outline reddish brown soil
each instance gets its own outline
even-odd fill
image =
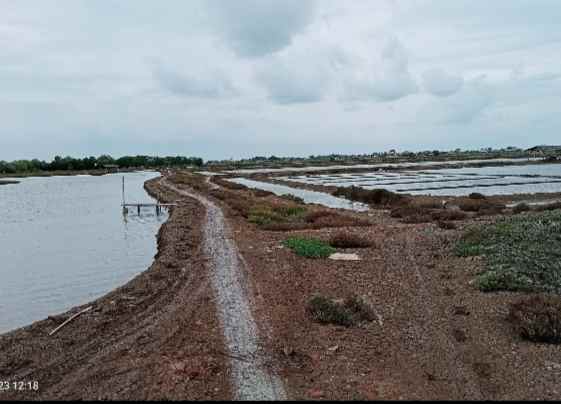
[[[160,231],[158,240],[159,253],[151,267],[124,286],[89,304],[0,336],[0,381],[36,381],[40,384],[37,392],[8,390],[0,391],[0,400],[29,399],[117,399],[140,400],[163,399],[230,399],[228,370],[208,276],[199,247],[201,234],[200,223],[205,210],[193,201],[185,200],[171,212],[170,218]],[[93,310],[79,317],[51,337],[48,333],[72,314],[91,305]],[[163,200],[174,201],[177,196],[159,189],[157,182],[153,181],[146,186]]]
[[[403,224],[381,209],[368,213],[372,225],[346,228],[371,241],[371,247],[344,251],[358,253],[362,261],[350,262],[300,258],[280,244],[288,235],[308,235],[325,239],[342,229],[326,228],[311,230],[277,232],[261,230],[230,209],[225,209],[236,243],[247,264],[248,287],[257,323],[270,325],[262,332],[264,348],[274,357],[290,399],[561,399],[561,351],[558,346],[529,343],[519,338],[506,320],[508,304],[521,295],[513,293],[481,293],[469,284],[484,264],[479,259],[456,258],[449,251],[464,227],[479,218],[458,222],[459,230],[442,230],[433,223]],[[160,233],[160,255],[151,268],[128,284],[94,303],[95,311],[80,317],[53,337],[45,335],[70,314],[43,321],[0,337],[0,379],[40,381],[41,387],[39,394],[2,392],[0,399],[28,398],[215,399],[230,397],[228,372],[207,274],[199,249],[202,208],[190,200],[182,202]],[[377,321],[350,328],[314,323],[305,309],[309,298],[318,293],[337,299],[358,294],[375,310]],[[161,195],[163,200],[175,200],[176,194]]]
[[[273,325],[267,345],[279,362],[290,397],[297,399],[561,399],[561,350],[556,346],[525,342],[515,334],[506,320],[508,304],[521,295],[513,293],[484,294],[468,284],[482,267],[480,260],[454,258],[449,250],[467,222],[460,223],[460,230],[441,230],[434,224],[407,225],[390,218],[385,211],[370,212],[376,225],[349,229],[372,241],[372,247],[345,251],[358,253],[362,262],[347,262],[301,258],[281,246],[281,242],[290,235],[307,235],[328,240],[330,234],[341,229],[324,229],[293,232],[266,232],[237,217],[230,217],[239,247],[250,268],[250,280],[255,293],[255,315]],[[316,292],[337,299],[353,295],[361,296],[376,310],[378,321],[354,328],[314,323],[306,311],[306,303]]]

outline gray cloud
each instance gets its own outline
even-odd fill
[[[243,57],[258,57],[273,53],[286,47],[291,43],[293,36],[301,32],[312,22],[315,9],[315,0],[239,0],[231,1],[209,0],[208,5],[212,15],[217,19],[216,28],[220,33],[227,44],[234,49],[237,54]]]
[[[126,1],[110,0],[20,0],[3,2],[0,23],[0,159],[36,157],[51,158],[56,154],[127,153],[165,153],[198,154],[208,159],[257,154],[316,154],[320,152],[358,151],[397,148],[469,147],[556,142],[561,126],[558,101],[561,96],[561,40],[559,0],[519,0],[486,2],[469,0],[401,0],[364,2],[277,0],[168,0],[161,5],[149,0]]]
[[[442,97],[446,97],[458,92],[461,88],[464,81],[462,77],[448,74],[441,69],[436,68],[425,71],[423,75],[423,81],[425,90],[434,95]]]
[[[160,65],[153,68],[152,72],[159,84],[166,90],[175,95],[179,96],[209,98],[223,98],[230,97],[237,94],[236,90],[229,79],[219,72],[208,72],[205,74],[193,75],[189,72],[180,72]]]
[[[396,38],[392,36],[385,44],[381,50],[380,58],[377,64],[373,66],[365,66],[369,71],[363,72],[357,76],[350,78],[344,85],[344,90],[343,99],[353,101],[364,99],[370,99],[378,101],[387,102],[395,101],[402,98],[415,93],[418,91],[418,87],[414,79],[409,72],[409,66],[407,53],[400,41]]]

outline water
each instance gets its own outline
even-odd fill
[[[418,171],[392,172],[383,172],[379,171],[363,173],[298,176],[282,177],[284,179],[307,184],[344,187],[356,186],[368,189],[383,188],[393,192],[420,195],[462,196],[475,192],[487,195],[504,195],[561,192],[561,164],[539,164],[537,165],[526,165],[493,167],[446,169]]]
[[[145,208],[139,216],[133,211],[124,219],[121,208],[121,185],[123,173],[118,175],[35,178],[24,178],[19,185],[0,185],[0,332],[4,332],[67,310],[74,306],[86,303],[125,283],[150,266],[157,249],[155,237],[160,226],[167,218],[167,213],[157,217],[154,209]],[[159,174],[146,172],[125,174],[127,202],[155,202],[143,189],[143,183]]]
[[[317,204],[332,208],[338,208],[359,211],[367,211],[369,207],[361,203],[354,202],[341,198],[335,197],[326,193],[318,192],[295,188],[287,186],[269,183],[251,180],[243,178],[234,178],[234,179],[227,180],[232,182],[247,186],[247,187],[272,192],[277,195],[293,195],[302,198],[307,203]]]
[[[393,168],[421,167],[425,166],[444,165],[442,166],[453,165],[488,163],[513,163],[531,161],[538,161],[542,158],[496,158],[494,159],[453,160],[447,161],[431,161],[409,162],[382,163],[370,164],[339,165],[319,166],[303,166],[293,167],[271,168],[241,169],[225,171],[226,173],[241,174],[273,173],[292,172],[304,172],[321,171],[345,169],[366,169],[370,168],[374,169]]]

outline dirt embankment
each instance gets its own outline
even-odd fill
[[[235,209],[226,209],[236,242],[247,263],[250,284],[255,294],[255,317],[271,325],[266,347],[275,356],[290,397],[297,399],[561,399],[561,352],[556,345],[537,344],[522,340],[507,321],[508,305],[525,294],[519,293],[482,293],[470,283],[483,268],[481,259],[454,257],[451,248],[466,226],[490,218],[471,217],[458,221],[458,229],[442,230],[434,223],[406,224],[390,217],[387,211],[376,210],[369,212],[370,226],[279,231],[269,231],[249,222]],[[370,240],[369,248],[340,250],[358,254],[362,261],[339,261],[298,257],[282,244],[290,236],[312,237],[326,240],[343,229]],[[377,320],[354,327],[320,324],[313,321],[307,310],[309,299],[318,294],[335,300],[358,295],[374,309]]]
[[[226,352],[216,313],[215,301],[208,272],[201,249],[201,222],[205,215],[204,207],[192,199],[182,198],[180,204],[172,210],[169,220],[162,227],[158,236],[158,253],[152,266],[122,287],[91,303],[0,336],[0,381],[13,382],[38,382],[39,391],[17,391],[11,386],[0,391],[0,400],[29,399],[120,399],[137,400],[160,399],[227,399],[231,397]],[[162,201],[175,201],[180,198],[174,193],[160,187],[158,180],[152,180],[145,187]],[[93,309],[79,317],[52,336],[48,333],[73,314],[89,306]]]

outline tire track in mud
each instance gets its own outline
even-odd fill
[[[282,383],[279,377],[266,369],[267,358],[259,349],[258,329],[251,311],[242,270],[244,264],[233,241],[229,235],[229,230],[225,222],[224,214],[219,206],[203,196],[189,191],[179,189],[163,179],[160,184],[177,193],[197,200],[206,208],[206,214],[204,234],[204,249],[209,261],[212,282],[217,298],[217,309],[231,363],[233,389],[236,400],[281,400],[286,399],[286,394]]]

